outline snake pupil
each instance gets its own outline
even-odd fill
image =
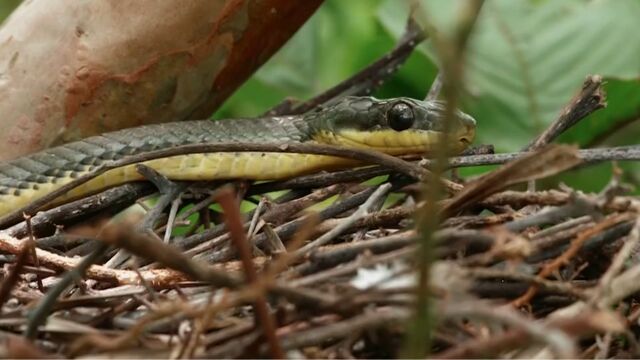
[[[400,131],[406,130],[412,126],[414,122],[414,114],[410,106],[404,103],[397,103],[391,107],[387,114],[388,124],[393,130]]]

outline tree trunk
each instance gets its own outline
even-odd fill
[[[0,31],[0,141],[4,145],[0,160],[6,160],[56,144],[74,140],[107,131],[144,124],[207,117],[293,34],[321,4],[322,0],[291,1],[287,0],[102,0],[98,1],[48,0],[23,2],[4,23]]]

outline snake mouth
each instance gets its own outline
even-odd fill
[[[321,142],[359,148],[367,148],[393,155],[421,154],[427,152],[431,152],[446,142],[444,133],[436,131],[426,130],[397,131],[393,130],[360,131],[354,130],[344,130],[333,133],[325,132],[321,134],[316,140]],[[472,142],[476,131],[465,130],[449,136],[448,144],[451,152],[456,154],[465,150]]]
[[[443,133],[435,131],[423,130],[402,131],[388,130],[365,131],[349,130],[344,130],[333,133],[331,132],[323,132],[314,138],[319,142],[361,148],[367,148],[393,155],[419,154],[432,151],[438,146],[443,143],[444,138]]]

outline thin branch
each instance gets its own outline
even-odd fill
[[[442,88],[442,73],[438,72],[425,98],[425,101],[433,101],[437,99],[439,95]]]
[[[9,297],[13,288],[16,284],[19,278],[20,274],[27,263],[27,259],[31,254],[31,248],[35,245],[31,242],[25,242],[21,250],[16,257],[15,261],[8,274],[5,276],[0,285],[0,311],[3,305],[5,304]]]
[[[362,70],[341,83],[305,102],[283,111],[277,108],[267,114],[279,113],[292,114],[302,114],[330,101],[344,96],[369,94],[376,88],[382,85],[383,81],[390,76],[400,67],[413,51],[417,45],[421,43],[426,37],[421,28],[409,17],[404,35],[400,39],[394,48],[389,52]]]
[[[525,151],[536,150],[550,143],[556,138],[568,129],[593,112],[606,106],[605,100],[606,96],[602,87],[603,81],[601,76],[597,75],[589,75],[584,83],[581,90],[562,111],[560,116],[541,134],[526,147],[524,149]]]
[[[34,339],[37,334],[38,327],[46,322],[47,318],[59,296],[76,280],[82,278],[87,269],[99,259],[108,249],[108,244],[100,242],[94,251],[79,262],[75,268],[67,272],[53,288],[48,291],[46,296],[29,316],[29,322],[24,334],[29,339]]]
[[[230,232],[231,238],[239,254],[242,261],[246,280],[250,283],[256,283],[259,279],[252,258],[252,252],[242,224],[240,210],[235,193],[231,188],[227,187],[219,190],[216,197],[225,214],[225,221]],[[256,324],[262,327],[263,333],[269,345],[271,358],[280,359],[286,358],[276,335],[276,324],[270,313],[265,294],[261,292],[256,295],[253,307],[256,313]]]
[[[342,220],[339,225],[336,226],[326,233],[312,242],[307,244],[298,250],[296,252],[296,256],[302,256],[310,251],[331,241],[341,234],[345,230],[354,224],[368,214],[372,206],[388,192],[391,187],[390,184],[383,184],[377,188],[365,202],[351,215],[345,219]]]

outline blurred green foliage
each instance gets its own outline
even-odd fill
[[[614,145],[638,143],[636,127],[623,125],[640,118],[640,39],[634,36],[640,16],[640,0],[486,0],[469,45],[463,103],[463,109],[478,119],[478,136],[475,143],[495,144],[497,151],[518,151],[556,118],[580,87],[587,74],[599,74],[605,77],[608,107],[593,114],[563,135],[560,141],[586,146],[601,144]],[[216,118],[258,115],[287,96],[304,99],[314,95],[348,77],[390,49],[403,32],[410,1],[386,0],[327,0],[322,8],[285,47],[233,96],[217,114]],[[403,96],[424,97],[437,71],[437,55],[428,40],[408,61],[375,95],[379,97]],[[415,13],[417,20],[446,35],[453,29],[454,20],[465,0],[420,0]],[[603,164],[568,173],[556,179],[587,191],[598,191],[610,178],[610,164]],[[623,165],[631,181],[637,176],[638,165],[627,163]],[[477,174],[481,169],[464,169],[461,174]]]
[[[632,144],[637,143],[639,126],[633,122],[640,117],[640,40],[635,34],[640,13],[640,0],[486,0],[469,45],[463,102],[463,109],[478,119],[478,136],[475,143],[493,143],[498,151],[516,151],[524,146],[558,116],[564,106],[578,90],[587,74],[601,74],[607,81],[608,107],[595,113],[564,134],[560,140],[582,146]],[[452,31],[455,17],[466,0],[425,0],[411,1],[389,0],[327,0],[320,9],[289,43],[234,94],[213,117],[220,118],[258,115],[287,97],[306,99],[325,90],[366,66],[391,48],[402,33],[410,4],[419,4],[415,11],[416,19],[445,35]],[[379,97],[406,96],[423,98],[437,72],[437,55],[428,40],[409,58],[407,62],[375,95]],[[610,165],[604,164],[563,175],[559,179],[584,190],[593,191],[600,189],[610,177]],[[0,5],[0,18],[5,16],[20,0],[1,0]],[[630,178],[638,178],[636,164],[623,164]],[[480,169],[464,169],[462,175],[479,173]]]
[[[0,22],[6,18],[11,12],[15,7],[17,7],[21,0],[1,0],[0,3]]]

